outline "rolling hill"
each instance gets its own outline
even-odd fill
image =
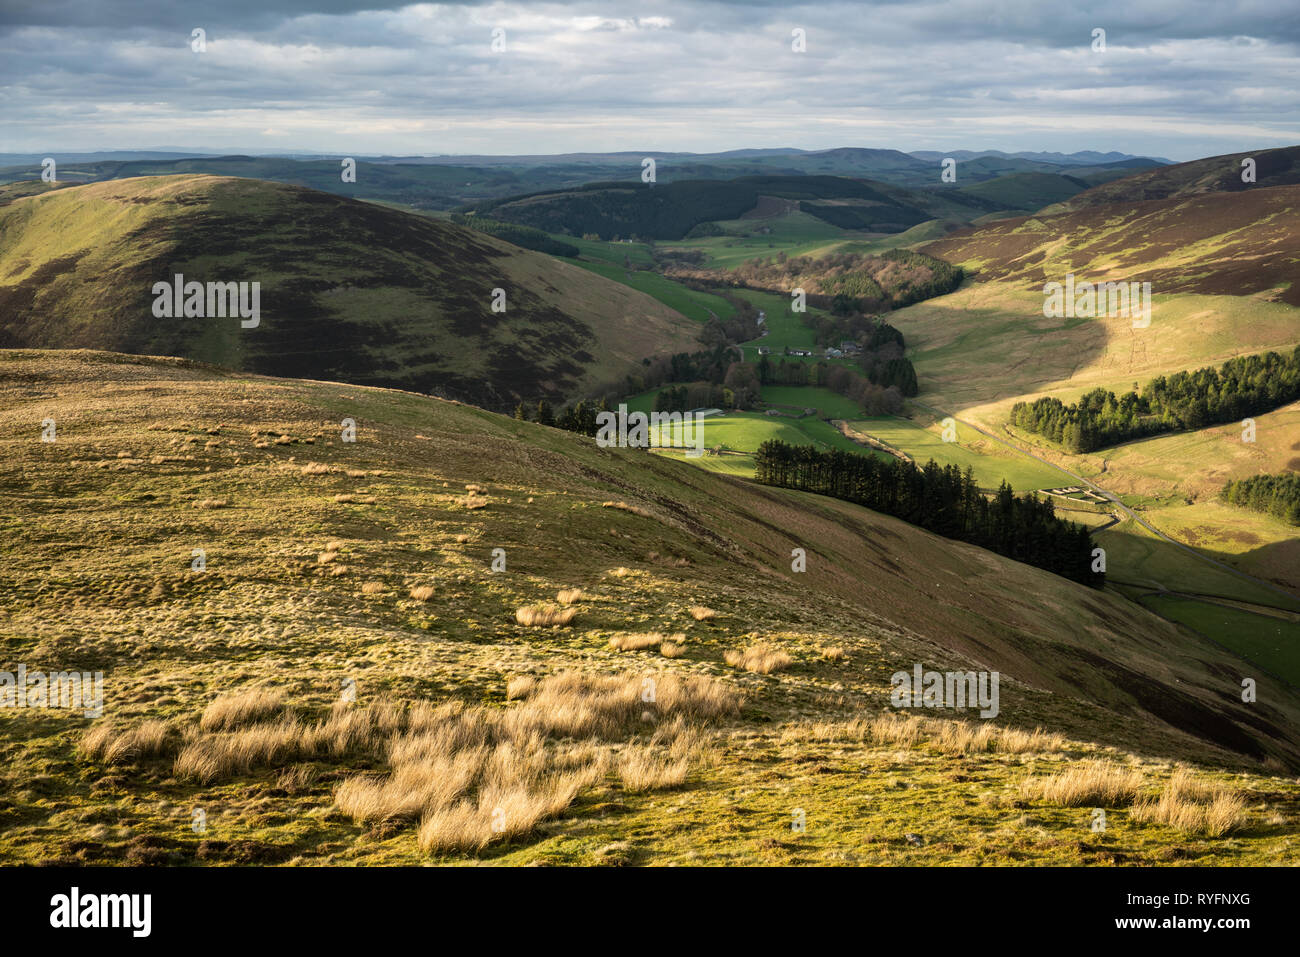
[[[1285,857],[1300,789],[1280,772],[1300,766],[1300,695],[1261,674],[1258,704],[1240,701],[1241,659],[1132,603],[835,500],[753,485],[638,450],[603,449],[582,437],[429,397],[338,383],[264,378],[175,359],[22,350],[0,352],[0,487],[10,505],[1,521],[9,560],[0,571],[0,667],[102,669],[107,693],[103,718],[6,708],[0,851],[5,861],[178,863],[467,861],[478,855],[507,862],[627,860],[1036,863],[1274,862]],[[382,810],[419,741],[399,733],[414,721],[450,721],[476,741],[507,720],[535,722],[528,758],[582,770],[576,787],[522,823],[465,850],[411,806]],[[1088,834],[1086,810],[1042,798],[1042,782],[1086,758],[1121,764],[1155,795],[1179,762],[1196,761],[1198,778],[1243,792],[1242,829],[1230,841],[1113,809],[1106,834]],[[947,714],[901,715],[889,708],[891,675],[916,665],[1000,671],[1001,707],[980,733]],[[643,688],[650,677],[661,691],[590,738],[581,730],[607,681]],[[656,762],[654,747],[672,747],[690,766],[637,776],[629,760]],[[765,671],[734,654],[753,645],[781,651]],[[818,825],[791,839],[790,808],[803,806]],[[714,714],[690,739],[673,713]],[[529,622],[565,589],[553,626]],[[206,836],[188,827],[193,806],[209,808]],[[336,422],[356,419],[356,442],[340,442]],[[790,571],[793,547],[807,549],[807,571]],[[42,420],[57,422],[56,441],[40,441]]]
[[[497,409],[545,395],[562,398],[620,380],[645,357],[694,349],[698,325],[645,295],[583,269],[453,224],[298,187],[234,178],[171,176],[117,180],[20,196],[0,209],[0,344],[46,348],[100,348],[133,353],[182,356],[251,371],[443,392]],[[260,282],[260,322],[246,329],[238,319],[155,318],[154,283],[170,283],[176,273],[196,282]],[[504,290],[505,310],[493,309],[495,289]],[[21,184],[5,190],[22,194],[31,188]]]
[[[1133,203],[1221,192],[1246,193],[1264,187],[1300,184],[1300,145],[1282,148],[1257,150],[1200,159],[1189,162],[1152,168],[1108,182],[1041,210],[1044,215],[1081,210],[1088,207],[1122,203]],[[1253,184],[1242,182],[1242,159],[1253,158],[1256,164],[1256,180]]]

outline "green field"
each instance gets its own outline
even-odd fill
[[[736,295],[750,302],[758,309],[765,312],[765,322],[769,331],[767,336],[742,344],[747,361],[757,361],[759,345],[770,348],[774,361],[780,358],[784,349],[817,350],[814,332],[804,324],[802,315],[792,312],[790,296],[747,289],[735,290]]]
[[[826,388],[806,386],[770,386],[763,386],[761,394],[762,400],[769,404],[784,406],[796,406],[802,408],[815,408],[819,418],[832,419],[853,419],[862,416],[862,409],[859,404]]]
[[[744,453],[744,456],[705,456],[687,459],[692,463],[713,470],[752,477],[754,468],[751,455],[763,441],[774,439],[793,445],[813,445],[822,450],[837,448],[862,454],[879,454],[846,438],[827,422],[814,418],[793,419],[752,412],[736,412],[703,419],[703,444],[706,449],[721,447],[724,451]],[[681,427],[675,425],[668,433],[669,438],[661,440],[657,434],[652,434],[652,441],[661,444],[681,441]]]
[[[1140,599],[1142,604],[1164,617],[1192,628],[1293,685],[1300,685],[1300,623],[1293,619],[1276,618],[1210,602],[1205,602],[1174,595],[1149,595]],[[1242,677],[1252,677],[1248,672]]]
[[[706,265],[713,267],[733,268],[750,259],[773,256],[783,251],[789,256],[816,255],[847,239],[864,238],[868,235],[846,231],[802,212],[794,212],[774,217],[722,221],[717,224],[729,235],[665,242],[664,246],[704,251],[709,258]],[[762,228],[769,228],[771,233],[757,232]]]
[[[932,430],[922,427],[918,422],[896,417],[860,418],[849,423],[851,428],[866,433],[911,456],[920,464],[932,458],[940,465],[955,465],[962,469],[972,467],[977,483],[984,488],[996,488],[1004,478],[1017,491],[1055,487],[1065,484],[1075,484],[1067,475],[1049,466],[1023,456],[982,454],[960,444],[964,440],[974,438],[979,434],[957,425],[957,442],[944,442],[937,426]]]
[[[693,290],[656,272],[643,269],[627,270],[623,265],[604,262],[591,262],[580,260],[568,260],[585,269],[644,293],[690,318],[703,323],[716,316],[723,319],[731,318],[735,311],[732,305],[720,296]]]

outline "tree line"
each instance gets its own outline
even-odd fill
[[[1231,422],[1273,410],[1300,397],[1300,346],[1289,355],[1269,353],[1230,359],[1217,369],[1211,367],[1155,378],[1140,394],[1135,390],[1119,395],[1099,387],[1068,406],[1056,398],[1044,397],[1030,403],[1018,402],[1011,410],[1012,425],[1042,435],[1074,452],[1087,452],[1137,438]]]
[[[1300,525],[1300,474],[1290,472],[1273,475],[1263,474],[1228,482],[1221,491],[1220,496],[1227,503],[1271,515],[1293,525]]]
[[[754,456],[757,481],[764,484],[807,491],[849,501],[898,518],[945,537],[965,541],[1098,589],[1104,584],[1104,572],[1097,571],[1088,528],[1055,517],[1052,503],[1030,494],[1017,496],[1004,480],[991,499],[979,489],[969,466],[964,472],[954,465],[940,466],[931,459],[923,468],[894,458],[885,459],[841,450],[820,451],[812,446],[793,446],[778,440],[763,441]]]
[[[541,230],[526,226],[471,215],[453,214],[450,218],[456,224],[469,227],[505,240],[518,246],[556,256],[576,258],[580,255],[580,250],[574,245],[557,240]]]

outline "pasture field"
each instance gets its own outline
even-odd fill
[[[1296,615],[1282,616],[1263,614],[1208,601],[1202,601],[1175,595],[1148,595],[1141,598],[1141,603],[1167,619],[1187,625],[1293,685],[1300,686],[1300,620]],[[1248,667],[1241,676],[1252,677]]]
[[[860,418],[849,423],[851,428],[870,435],[911,456],[920,465],[933,458],[940,465],[954,465],[962,469],[973,468],[977,483],[983,488],[996,488],[1004,478],[1017,492],[1075,484],[1066,475],[1047,465],[1013,453],[989,454],[1000,447],[986,441],[979,444],[990,452],[979,451],[962,443],[981,439],[976,432],[958,425],[956,442],[943,442],[941,428],[936,420],[918,413],[918,418],[914,420],[892,417]]]
[[[714,316],[724,319],[734,316],[734,307],[726,300],[720,296],[694,290],[656,272],[646,269],[626,270],[622,264],[579,260],[566,260],[592,272],[646,294],[667,306],[700,323],[704,323]]]
[[[801,386],[781,386],[767,385],[762,388],[761,397],[764,402],[774,405],[816,409],[818,418],[831,419],[850,419],[862,416],[862,409],[859,404],[848,398],[823,387]]]

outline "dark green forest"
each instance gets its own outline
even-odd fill
[[[1140,394],[1134,390],[1117,397],[1113,392],[1099,388],[1082,396],[1078,402],[1068,405],[1049,397],[1012,406],[1011,424],[1030,432],[1040,434],[1074,452],[1088,452],[1138,438],[1231,422],[1269,412],[1300,397],[1300,346],[1287,357],[1274,352],[1230,359],[1217,369],[1212,367],[1155,378]]]
[[[955,465],[941,467],[931,460],[920,468],[906,462],[838,450],[822,452],[811,446],[793,446],[775,439],[763,442],[755,454],[756,480],[764,484],[817,493],[848,501],[888,514],[943,536],[968,542],[1092,587],[1102,588],[1105,573],[1094,571],[1093,547],[1087,528],[1055,517],[1052,503],[1032,495],[1016,496],[1005,480],[991,499],[979,490],[969,466],[964,473]]]

